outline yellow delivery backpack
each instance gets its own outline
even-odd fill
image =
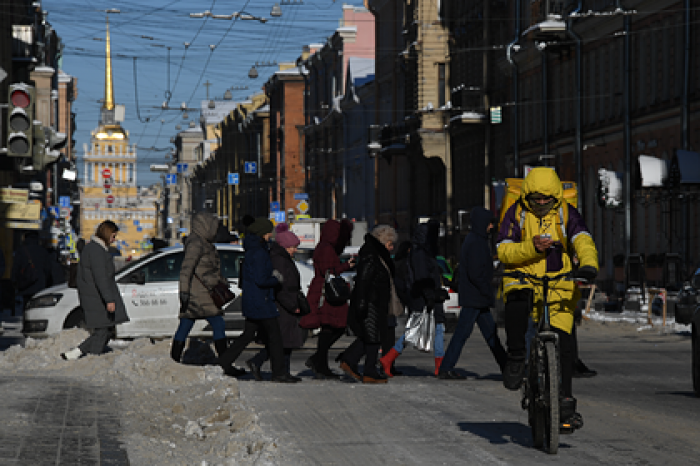
[[[499,218],[499,229],[507,211],[514,203],[517,203],[520,197],[523,179],[519,178],[506,178],[506,187],[500,209]],[[562,181],[563,192],[563,196],[567,203],[577,208],[578,204],[578,194],[576,182]],[[568,208],[560,209],[561,220],[561,225],[567,225],[568,219]],[[515,219],[520,218],[522,206],[517,206]],[[560,231],[560,237],[565,237]],[[569,245],[564,245],[566,251]]]

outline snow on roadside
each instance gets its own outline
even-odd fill
[[[665,327],[663,324],[663,318],[652,314],[651,319],[651,324],[649,324],[649,318],[646,312],[639,312],[623,310],[621,313],[609,313],[592,310],[585,315],[594,321],[601,322],[614,322],[636,324],[642,325],[636,331],[657,330],[667,333],[684,333],[692,331],[690,325],[685,325],[676,323],[674,317],[667,317]]]
[[[114,341],[110,343],[111,352],[98,356],[87,356],[75,361],[64,361],[59,354],[76,346],[88,336],[87,331],[72,328],[48,339],[26,339],[24,347],[16,344],[0,354],[0,370],[5,375],[13,374],[69,377],[117,390],[121,393],[122,430],[127,436],[121,439],[126,444],[131,464],[170,465],[244,465],[248,464],[267,465],[282,464],[281,453],[274,439],[268,437],[260,428],[257,415],[246,407],[240,399],[237,380],[224,375],[220,367],[211,364],[215,357],[209,346],[194,339],[185,354],[185,364],[177,364],[169,358],[170,342],[143,338],[130,341]]]

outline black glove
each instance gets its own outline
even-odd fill
[[[598,270],[591,266],[583,266],[574,274],[574,278],[580,278],[585,280],[589,283],[594,282],[598,272]]]
[[[181,309],[185,309],[188,307],[190,299],[190,293],[186,292],[179,292],[179,297]]]

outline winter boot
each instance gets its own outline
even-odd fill
[[[389,377],[393,377],[392,368],[393,363],[400,354],[396,349],[392,348],[386,355],[382,356],[379,360],[381,364],[385,374],[389,376]]]
[[[567,397],[560,400],[560,433],[566,434],[570,434],[574,432],[574,430],[579,429],[583,427],[583,420],[581,415],[576,412],[576,399],[572,397]]]
[[[435,373],[436,377],[439,373],[439,371],[442,361],[443,361],[443,357],[435,357]]]
[[[172,340],[171,349],[171,357],[175,362],[180,363],[185,346],[186,342],[182,341]]]
[[[220,358],[227,349],[228,347],[227,340],[226,338],[223,338],[219,339],[215,339],[214,342],[214,346],[218,357]]]
[[[507,362],[503,371],[503,381],[504,387],[510,390],[518,390],[521,386],[525,377],[526,369],[525,359],[524,355],[509,355]]]

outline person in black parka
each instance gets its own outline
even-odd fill
[[[273,268],[279,272],[284,278],[284,282],[275,288],[275,303],[279,312],[279,322],[284,353],[286,372],[290,375],[290,368],[292,351],[303,346],[304,342],[304,331],[299,325],[299,312],[297,297],[301,287],[301,278],[293,257],[300,243],[299,238],[289,230],[287,223],[279,223],[275,229],[275,240],[270,247],[270,254]],[[263,380],[259,369],[269,357],[267,350],[263,349],[252,358],[245,362],[255,377],[259,381]]]
[[[365,383],[387,383],[388,377],[377,366],[380,344],[385,333],[389,331],[388,316],[403,311],[403,307],[397,297],[393,277],[395,273],[393,260],[390,255],[398,236],[394,228],[387,225],[377,225],[370,234],[365,235],[365,242],[359,252],[355,286],[352,292],[347,321],[349,327],[358,338],[344,351],[341,357],[341,369],[352,377]],[[365,361],[362,377],[359,373],[358,365],[364,355]]]
[[[234,367],[233,364],[243,351],[257,336],[263,339],[271,360],[273,382],[294,383],[300,381],[286,372],[279,318],[280,314],[275,303],[274,289],[279,285],[284,283],[284,277],[280,272],[273,269],[268,244],[274,227],[269,219],[260,216],[248,227],[244,242],[245,256],[241,280],[243,315],[245,319],[244,331],[220,357],[219,362],[225,373],[232,376],[244,375],[245,371]]]
[[[464,240],[460,254],[459,301],[461,310],[457,326],[448,346],[444,359],[439,370],[438,379],[464,379],[463,375],[453,371],[463,348],[473,329],[475,322],[478,326],[500,368],[504,367],[507,360],[507,354],[498,337],[497,328],[490,310],[495,304],[495,294],[492,283],[493,275],[493,261],[489,241],[489,236],[494,227],[496,220],[492,212],[478,205],[471,212],[471,231]]]
[[[115,266],[111,255],[108,251],[109,245],[113,243],[119,230],[115,223],[108,220],[101,223],[98,227],[95,234],[83,249],[78,267],[77,286],[80,304],[84,314],[86,327],[92,331],[91,335],[76,348],[61,354],[62,359],[72,360],[80,358],[85,354],[101,355],[112,334],[112,330],[115,325],[129,321],[126,308],[115,280]]]
[[[51,274],[51,269],[49,253],[40,243],[39,234],[36,232],[29,232],[24,235],[24,240],[21,246],[15,250],[11,275],[12,282],[16,292],[16,296],[20,297],[21,303],[16,310],[20,310],[24,308],[33,295],[46,288]],[[27,267],[32,269],[33,280],[28,281],[22,280],[21,275],[25,275]],[[24,274],[21,272],[25,270]]]

